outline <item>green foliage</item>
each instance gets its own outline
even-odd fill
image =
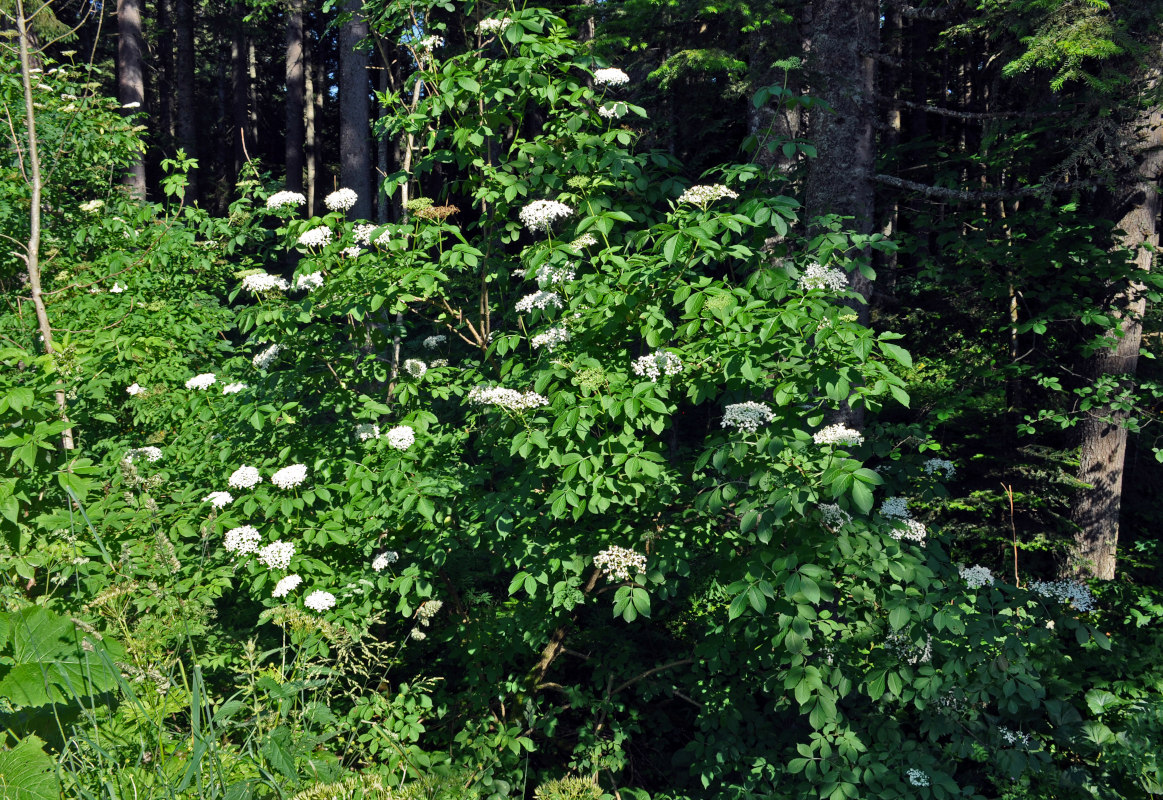
[[[28,736],[9,749],[0,752],[0,795],[6,800],[56,800],[60,795],[60,783],[56,774],[53,759],[43,750],[44,742],[33,736]]]

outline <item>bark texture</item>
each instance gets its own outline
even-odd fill
[[[302,192],[304,183],[305,117],[306,87],[305,64],[303,41],[303,0],[291,0],[287,14],[285,75],[286,85],[286,129],[285,152],[286,185],[288,190]]]
[[[197,123],[197,101],[195,95],[195,80],[194,21],[193,0],[175,0],[176,44],[176,56],[175,63],[177,98],[177,142],[189,158],[198,158]],[[188,174],[187,199],[193,204],[199,199],[198,173],[195,168]]]
[[[356,205],[348,212],[351,217],[369,219],[372,213],[369,80],[368,76],[369,54],[361,45],[369,36],[369,26],[362,12],[362,0],[345,0],[344,9],[352,15],[341,29],[339,42],[340,70],[339,98],[340,106],[340,181],[342,186],[354,190],[358,197]]]
[[[117,0],[118,32],[117,70],[119,99],[123,106],[129,106],[127,113],[144,112],[145,91],[143,63],[142,12],[142,0]],[[124,177],[124,183],[134,196],[144,200],[146,192],[144,153],[139,153],[137,160],[129,166]]]
[[[1080,427],[1080,461],[1078,478],[1090,487],[1079,492],[1071,516],[1077,526],[1072,571],[1076,574],[1109,580],[1115,577],[1127,434],[1124,424],[1127,411],[1105,407],[1091,410]],[[1139,268],[1147,271],[1152,267],[1153,251],[1159,244],[1158,220],[1161,207],[1158,184],[1163,172],[1163,112],[1155,108],[1136,119],[1134,138],[1137,169],[1130,184],[1118,199],[1115,212],[1122,232],[1117,246],[1130,252]],[[1095,355],[1090,366],[1091,375],[1096,380],[1114,376],[1134,377],[1142,338],[1142,317],[1146,307],[1142,285],[1131,285],[1115,302],[1122,309],[1116,345]]]

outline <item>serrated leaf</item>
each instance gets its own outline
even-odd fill
[[[12,749],[0,752],[0,795],[6,800],[57,800],[61,795],[60,783],[55,770],[54,760],[44,751],[44,742],[36,736],[29,736],[19,741]]]

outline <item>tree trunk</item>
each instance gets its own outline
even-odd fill
[[[249,71],[247,38],[240,22],[232,35],[231,50],[231,121],[232,125],[231,138],[233,145],[233,160],[231,174],[231,183],[236,182],[243,166],[248,158],[252,143],[250,136],[251,122],[249,110]]]
[[[153,54],[157,65],[154,96],[156,100],[157,116],[157,134],[162,146],[162,152],[166,153],[170,152],[170,145],[175,141],[175,83],[174,38],[175,23],[173,9],[173,0],[157,0],[155,7],[157,19],[157,44]]]
[[[310,38],[307,43],[305,78],[305,143],[307,212],[309,217],[315,215],[318,203],[318,178],[320,158],[316,132],[316,120],[321,117],[322,107],[322,94],[316,91],[316,86],[322,86],[322,71],[319,65],[318,47],[312,47]]]
[[[1090,487],[1080,491],[1072,511],[1072,519],[1078,526],[1075,535],[1074,562],[1071,567],[1075,574],[1109,580],[1115,577],[1116,558],[1127,433],[1124,422],[1129,412],[1120,409],[1105,407],[1091,409],[1080,427],[1081,446],[1078,478]],[[1136,121],[1133,148],[1137,151],[1136,170],[1131,183],[1118,199],[1115,212],[1120,215],[1118,227],[1122,232],[1116,247],[1130,251],[1139,269],[1150,270],[1154,252],[1159,243],[1158,219],[1161,207],[1157,184],[1163,173],[1163,113],[1156,106],[1152,111],[1143,113]],[[1142,317],[1146,306],[1142,284],[1133,284],[1117,298],[1116,305],[1122,309],[1116,346],[1095,354],[1089,367],[1093,379],[1115,376],[1134,378],[1142,336]]]
[[[142,0],[117,0],[118,34],[117,68],[119,100],[129,114],[144,111],[145,96],[144,87],[142,23],[141,12]],[[128,167],[123,182],[135,197],[144,200],[146,195],[144,152],[140,152],[135,162]]]
[[[197,123],[197,100],[195,96],[194,31],[194,21],[193,0],[175,0],[176,34],[177,142],[189,158],[198,158]],[[186,190],[187,202],[196,203],[199,197],[198,172],[195,168],[188,175],[189,183]]]
[[[305,104],[306,93],[305,64],[303,46],[303,0],[291,0],[287,14],[285,79],[286,83],[286,128],[285,151],[286,188],[291,191],[303,192],[303,184],[305,136]]]
[[[368,22],[361,12],[362,0],[346,0],[344,9],[352,15],[341,29],[339,43],[340,75],[339,91],[340,111],[340,179],[342,185],[356,192],[358,200],[349,213],[354,218],[369,219],[372,211],[368,53],[359,47],[369,34]]]

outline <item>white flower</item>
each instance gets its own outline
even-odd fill
[[[422,378],[427,371],[428,367],[422,360],[416,359],[406,359],[403,364],[403,370],[416,380]]]
[[[1064,602],[1069,603],[1074,610],[1084,613],[1095,610],[1097,603],[1090,590],[1085,584],[1078,582],[1064,580],[1060,581],[1034,581],[1029,584],[1030,590],[1044,597]]]
[[[380,430],[378,425],[373,423],[360,423],[356,425],[355,431],[357,438],[361,441],[366,441],[370,439],[376,439],[380,438]]]
[[[294,543],[275,541],[258,550],[258,560],[271,570],[284,570],[288,568],[291,560],[294,556],[296,549]]]
[[[531,341],[533,349],[539,349],[543,347],[549,352],[553,352],[558,346],[569,341],[571,337],[568,329],[563,326],[555,326],[533,337]]]
[[[820,290],[842,291],[848,287],[848,278],[844,272],[837,269],[824,267],[817,263],[813,262],[806,267],[798,279],[799,286],[805,291]]]
[[[597,240],[591,233],[584,233],[580,236],[571,242],[569,246],[573,249],[579,250],[585,247],[597,245]]]
[[[547,263],[539,267],[535,274],[535,278],[542,289],[574,280],[576,272],[576,265],[571,262],[562,266],[556,267]]]
[[[903,519],[904,529],[896,528],[889,533],[896,541],[905,540],[913,541],[920,546],[924,546],[927,536],[927,531],[924,525],[920,522],[914,519]]]
[[[617,68],[604,68],[594,71],[594,82],[598,85],[606,85],[615,86],[624,85],[629,82],[629,76],[623,71]]]
[[[930,785],[930,779],[926,773],[916,768],[912,768],[907,771],[907,777],[911,785],[922,787],[926,787]]]
[[[261,293],[276,290],[286,291],[289,287],[286,280],[278,276],[267,274],[269,273],[261,272],[245,276],[242,281],[242,288],[253,293]]]
[[[362,254],[363,250],[360,246],[350,246],[344,248],[342,251],[342,255],[349,258],[357,258]]]
[[[519,412],[550,404],[548,399],[534,392],[521,392],[501,387],[490,387],[476,386],[468,393],[467,400],[472,405],[494,405],[506,410]]]
[[[722,185],[695,185],[686,190],[678,199],[677,203],[690,203],[704,208],[714,201],[724,198],[734,199],[738,197],[737,193]]]
[[[410,638],[417,641],[424,641],[427,637],[427,633],[420,628],[415,626],[409,633]]]
[[[309,594],[304,600],[304,604],[307,608],[320,613],[334,607],[336,602],[335,596],[329,592],[317,590]]]
[[[325,226],[318,226],[318,227],[308,230],[301,234],[298,239],[298,244],[308,247],[321,247],[325,246],[331,242],[333,237],[332,231]]]
[[[979,565],[975,565],[971,567],[959,566],[959,572],[961,579],[965,581],[969,589],[975,589],[994,584],[995,580],[989,568]]]
[[[775,416],[771,408],[767,404],[751,401],[741,403],[726,405],[722,421],[722,427],[736,428],[750,432],[756,432],[760,426],[770,423]]]
[[[372,562],[372,568],[377,572],[384,570],[390,565],[398,560],[399,556],[395,551],[387,551],[377,555]]]
[[[285,489],[290,489],[298,486],[305,480],[307,473],[307,467],[302,464],[295,464],[283,468],[274,473],[271,478],[271,482],[280,488]]]
[[[247,388],[247,384],[239,382],[227,384],[223,387],[223,395],[238,393]]]
[[[629,581],[631,576],[646,572],[646,556],[629,549],[611,545],[594,556],[593,562],[595,567],[611,574],[621,581]]]
[[[431,350],[439,347],[447,341],[447,336],[442,334],[438,334],[436,335],[428,336],[423,341],[424,348]]]
[[[302,583],[302,578],[297,574],[291,574],[279,580],[272,592],[272,598],[278,598],[285,597]]]
[[[203,498],[203,502],[209,502],[215,508],[221,509],[232,502],[234,498],[229,492],[221,491],[217,491],[210,494]]]
[[[813,440],[817,445],[824,446],[847,445],[854,446],[862,444],[864,440],[863,434],[842,424],[833,424],[813,433]]]
[[[94,199],[82,204],[79,206],[80,210],[89,213],[93,213],[101,209],[105,204],[104,200]]]
[[[281,208],[285,206],[298,206],[306,204],[306,198],[302,193],[290,191],[279,191],[269,197],[266,202],[266,208],[271,210]]]
[[[910,519],[911,515],[908,509],[908,502],[906,498],[896,496],[885,498],[880,507],[880,512],[883,516],[891,518]]]
[[[200,390],[208,388],[216,382],[216,376],[211,373],[204,373],[196,376],[186,381],[185,388],[190,389],[195,389]]]
[[[954,476],[956,472],[954,464],[948,460],[937,458],[929,458],[923,466],[924,471],[930,475],[934,474],[937,470],[941,470],[944,474],[945,480],[951,480]]]
[[[429,625],[430,621],[443,608],[443,602],[438,600],[429,600],[422,603],[416,611],[416,617],[420,624],[425,626]]]
[[[398,450],[407,450],[415,441],[415,434],[411,427],[402,425],[391,428],[386,435],[389,445]]]
[[[572,215],[575,210],[564,204],[556,201],[544,200],[537,200],[524,207],[519,213],[519,220],[532,232],[548,232],[551,225],[556,219],[563,219]]]
[[[241,555],[249,554],[256,551],[261,537],[258,531],[253,526],[245,525],[230,530],[225,534],[224,546],[227,551]]]
[[[598,108],[597,112],[599,116],[605,119],[620,119],[624,114],[625,105],[621,103],[603,104]]]
[[[1008,745],[1017,746],[1028,748],[1031,743],[1031,738],[1028,734],[1018,731],[1014,731],[1003,726],[998,726],[997,730],[1000,738]]]
[[[444,46],[445,42],[443,37],[435,35],[430,35],[424,37],[416,43],[416,50],[427,53],[437,48]]]
[[[135,109],[140,107],[141,103],[137,101],[133,101],[121,105],[122,109]]]
[[[134,396],[144,393],[146,390],[137,383],[135,382],[126,389],[127,394]]]
[[[324,201],[325,206],[332,211],[345,211],[351,209],[356,203],[358,199],[358,195],[355,191],[348,188],[341,188],[327,195]]]
[[[267,370],[275,360],[282,348],[280,344],[273,344],[253,357],[252,362],[253,366],[263,371]]]
[[[253,467],[243,465],[234,472],[228,480],[228,485],[233,488],[247,489],[261,483],[262,479],[258,470]]]
[[[477,31],[483,35],[500,33],[512,23],[511,17],[506,16],[501,18],[492,18],[481,20],[477,27]]]
[[[681,373],[683,368],[681,360],[674,354],[660,349],[651,354],[645,355],[633,361],[631,365],[635,374],[649,378],[651,382],[656,382],[662,376],[673,376]]]
[[[544,309],[550,305],[552,305],[559,309],[563,307],[562,299],[554,292],[543,291],[539,291],[526,296],[515,305],[515,310],[519,313],[529,313],[535,308],[540,309]]]
[[[294,283],[294,289],[300,291],[311,291],[323,285],[323,273],[319,271],[311,273],[297,275]]]
[[[155,446],[147,446],[139,448],[133,449],[127,452],[125,459],[131,463],[137,455],[145,456],[146,460],[152,463],[158,461],[163,457],[163,453],[161,449]]]
[[[831,528],[838,528],[851,521],[852,517],[849,513],[841,508],[836,504],[821,504],[819,508],[823,522]]]
[[[121,293],[125,291],[127,287],[122,285],[118,282],[115,282],[113,286],[108,290],[112,293]]]

